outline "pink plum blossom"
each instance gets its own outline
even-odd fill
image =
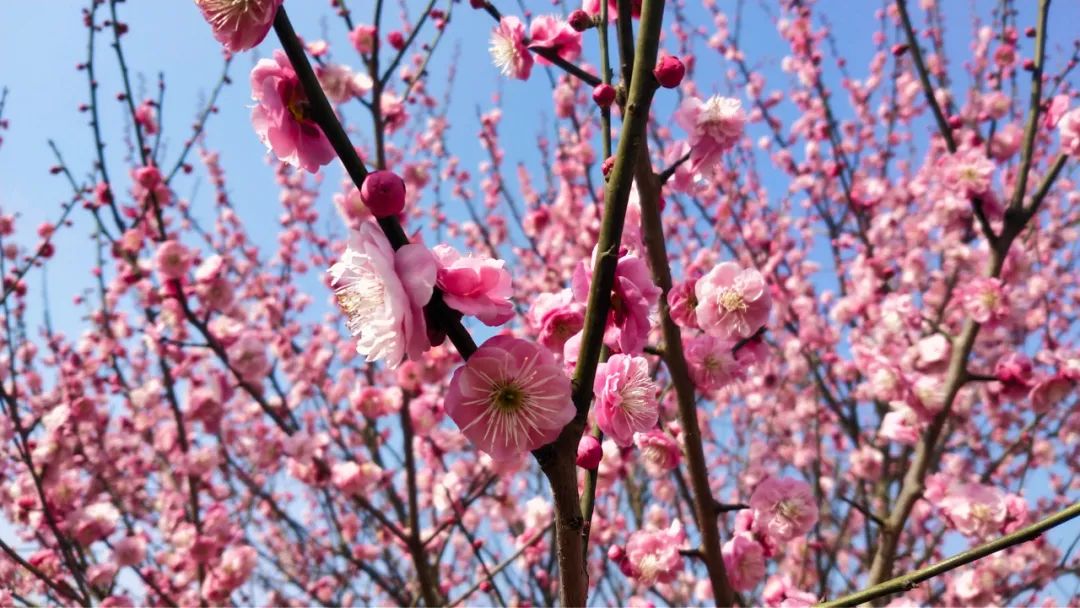
[[[142,536],[128,536],[118,541],[113,545],[115,560],[118,566],[123,567],[137,565],[145,559],[147,542]]]
[[[531,342],[506,336],[495,336],[487,341],[453,374],[445,399],[445,409],[464,434],[480,449],[497,461],[511,459],[520,453],[536,449],[555,440],[562,429],[576,414],[570,398],[570,382],[549,351]]]
[[[643,260],[633,255],[623,255],[617,263],[610,310],[605,335],[605,343],[610,347],[626,354],[642,352],[651,324],[649,316],[651,308],[658,301],[661,291],[652,281],[648,268]],[[587,261],[582,261],[575,268],[571,284],[575,300],[584,305],[587,301],[592,279],[592,265]]]
[[[375,27],[369,24],[365,24],[361,23],[356,25],[348,35],[350,41],[358,53],[365,55],[372,53],[378,33]]]
[[[509,298],[512,294],[511,279],[503,261],[475,255],[462,256],[449,245],[435,245],[432,251],[438,265],[437,283],[448,306],[464,314],[475,316],[486,325],[499,326],[510,320],[516,314]]]
[[[985,324],[1003,319],[1009,312],[1008,302],[1000,280],[996,278],[978,277],[970,281],[962,287],[960,294],[964,309],[970,317],[978,323]]]
[[[538,341],[556,353],[561,353],[567,340],[580,332],[584,324],[584,306],[574,300],[571,289],[564,289],[555,293],[543,293],[534,299],[526,317],[527,322],[538,332]]]
[[[249,382],[260,383],[270,371],[271,365],[266,352],[266,342],[254,332],[246,331],[229,347],[228,352],[230,364],[242,378]]]
[[[190,264],[190,258],[186,248],[175,240],[167,240],[159,245],[155,254],[154,261],[155,268],[159,276],[164,280],[176,280],[184,277]]]
[[[282,51],[275,51],[273,59],[261,59],[251,73],[252,98],[257,102],[252,111],[252,122],[259,139],[283,162],[314,172],[335,158],[335,152],[321,129],[312,118],[309,102],[300,82],[287,57]]]
[[[1063,115],[1057,125],[1061,141],[1061,150],[1063,154],[1069,155],[1075,158],[1080,158],[1080,108],[1074,108]]]
[[[744,269],[734,262],[723,262],[715,267],[695,284],[698,305],[696,309],[698,325],[707,333],[723,339],[734,340],[751,337],[768,321],[771,305],[771,297],[764,279],[756,269]]]
[[[772,608],[808,608],[818,603],[818,598],[812,593],[799,590],[787,574],[771,576],[764,586],[761,596],[765,606]]]
[[[543,49],[553,52],[566,61],[574,61],[581,54],[581,34],[573,29],[567,22],[551,15],[541,15],[533,18],[530,24],[528,49]],[[550,61],[537,54],[536,61],[542,65],[550,65]]]
[[[696,310],[698,304],[696,290],[697,279],[689,279],[674,285],[667,295],[671,318],[677,324],[686,329],[698,329]]]
[[[371,462],[359,463],[352,461],[334,463],[331,472],[331,477],[333,485],[347,494],[365,494],[371,490],[375,484],[381,480],[382,471],[378,466]]]
[[[436,280],[436,262],[431,253],[420,244],[408,244],[394,251],[375,223],[366,222],[351,235],[348,247],[337,262],[329,270],[338,304],[347,317],[347,326],[352,335],[358,337],[356,351],[371,361],[382,360],[393,369],[407,356],[418,359],[429,347],[423,308],[431,298]]]
[[[611,356],[607,361],[598,365],[594,382],[595,406],[596,421],[601,430],[619,445],[624,447],[632,444],[634,433],[648,431],[656,425],[659,409],[656,397],[659,389],[651,378],[649,363],[645,358],[620,354]]]
[[[354,72],[348,65],[327,63],[317,67],[316,74],[323,89],[329,99],[336,103],[345,103],[357,97],[361,97],[370,91],[373,85],[372,78],[368,74]]]
[[[715,391],[740,378],[744,367],[738,362],[732,352],[734,345],[731,341],[707,335],[701,335],[684,340],[684,352],[691,378],[698,389],[703,392]]]
[[[1066,398],[1073,390],[1077,381],[1061,373],[1037,381],[1028,394],[1033,407],[1039,412],[1045,412],[1056,406]]]
[[[861,479],[869,480],[873,480],[878,478],[882,471],[884,458],[881,451],[873,446],[865,444],[857,450],[850,453],[849,458],[852,474]]]
[[[528,49],[525,42],[525,26],[519,19],[513,16],[504,16],[492,32],[489,50],[495,65],[503,75],[527,81],[531,72],[533,61],[532,53]]]
[[[87,506],[81,510],[74,519],[73,534],[80,544],[87,546],[98,540],[104,539],[114,532],[121,516],[119,512],[110,502],[97,502]]]
[[[779,542],[789,541],[808,533],[818,520],[818,507],[811,487],[806,482],[792,478],[769,477],[761,482],[754,490],[748,503],[753,510],[755,529],[766,534]]]
[[[981,539],[991,537],[1000,531],[1006,520],[1008,509],[1004,494],[995,487],[973,483],[955,485],[941,501],[940,507],[958,531],[965,535]]]
[[[682,451],[677,441],[666,432],[657,429],[653,429],[646,432],[639,432],[634,435],[634,442],[640,452],[640,458],[647,472],[654,477],[660,477],[677,468],[682,458]]]
[[[952,579],[950,585],[953,595],[966,605],[986,605],[992,601],[994,589],[998,581],[993,571],[978,564],[965,569]]]
[[[244,545],[230,547],[222,553],[220,561],[210,572],[204,584],[203,595],[207,600],[217,603],[222,603],[232,592],[243,584],[251,575],[257,563],[258,557],[257,552],[252,547]]]
[[[277,11],[283,0],[195,0],[205,19],[211,25],[214,37],[230,52],[237,53],[252,48],[260,43],[266,36],[270,29]]]
[[[631,535],[626,545],[623,559],[624,571],[641,585],[648,587],[658,583],[669,583],[675,580],[684,567],[684,561],[680,551],[686,540],[685,532],[679,521],[673,521],[668,529],[660,530],[638,530]]]
[[[721,551],[729,581],[735,591],[748,591],[754,588],[764,577],[766,566],[764,552],[761,545],[743,533],[734,536],[723,544]]]
[[[694,172],[709,173],[720,160],[722,154],[733,147],[740,140],[747,119],[738,99],[714,96],[704,102],[696,97],[691,96],[684,99],[675,114],[675,121],[689,136],[690,154],[690,169]]]
[[[889,403],[891,409],[883,417],[879,432],[880,437],[906,445],[915,445],[921,436],[924,425],[916,411],[903,401],[893,401]]]
[[[972,147],[964,149],[947,157],[944,162],[944,176],[946,184],[950,186],[957,195],[964,196],[982,196],[990,192],[992,178],[994,171],[994,166],[981,149]]]
[[[134,117],[135,121],[142,129],[145,134],[149,135],[153,135],[157,133],[159,129],[157,114],[154,104],[150,100],[146,100],[137,107]]]

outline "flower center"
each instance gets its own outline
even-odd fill
[[[210,19],[210,23],[214,26],[220,28],[230,28],[235,29],[239,27],[241,21],[247,13],[258,10],[262,10],[258,3],[251,0],[203,0],[199,3],[204,7]]]
[[[687,307],[691,312],[695,311],[699,303],[696,295],[694,292],[690,292],[687,297],[686,302]]]
[[[801,512],[801,507],[797,501],[791,500],[781,500],[777,505],[776,509],[778,514],[785,519],[792,520],[798,518]]]
[[[747,310],[748,306],[740,292],[734,289],[727,288],[722,290],[718,297],[718,302],[723,309],[728,312],[743,312]]]
[[[651,400],[655,386],[649,377],[646,369],[634,368],[630,376],[619,393],[620,399],[619,408],[631,419],[646,418],[651,410]]]
[[[961,176],[965,181],[973,183],[977,182],[980,178],[979,172],[974,167],[968,166],[961,169]]]
[[[491,403],[500,413],[512,413],[519,410],[525,402],[524,393],[521,388],[513,384],[505,384],[494,387],[491,396]]]
[[[659,467],[665,466],[667,459],[667,454],[665,450],[657,446],[646,446],[641,452],[643,459],[647,462]]]
[[[301,89],[297,88],[290,97],[286,105],[290,113],[297,122],[303,122],[307,120],[306,116],[308,112],[309,104]]]
[[[335,293],[335,298],[339,306],[348,318],[347,324],[350,330],[354,335],[376,319],[383,307],[385,299],[385,286],[372,272],[361,272],[359,277]]]
[[[640,573],[640,580],[646,584],[650,584],[655,581],[661,570],[661,563],[657,556],[653,554],[649,554],[642,557],[638,564],[638,569]]]
[[[490,49],[494,62],[504,75],[511,75],[513,65],[516,59],[516,49],[513,41],[508,37],[498,35],[492,38]]]
[[[707,372],[714,373],[722,371],[722,365],[719,359],[714,354],[708,354],[701,363]]]

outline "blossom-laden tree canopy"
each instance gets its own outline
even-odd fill
[[[163,77],[156,97],[133,84],[154,58],[126,53],[126,2],[89,0],[83,14],[89,53],[77,66],[96,159],[87,168],[66,164],[58,141],[52,175],[69,183],[72,197],[33,235],[18,208],[0,208],[3,331],[0,360],[0,605],[810,605],[820,602],[907,605],[1079,605],[1080,541],[1067,522],[1080,514],[1078,267],[1080,131],[1079,38],[1065,1],[986,0],[957,28],[940,0],[883,0],[864,57],[846,57],[834,26],[837,6],[824,2],[586,0],[582,6],[446,1],[193,0],[206,26],[190,34],[220,43],[225,69],[179,147]],[[257,207],[280,218],[275,234],[244,220],[226,163],[210,143],[223,86],[250,87],[250,136],[265,146],[280,196]],[[68,304],[41,297],[61,233],[90,236],[80,328],[55,329],[47,312]],[[499,89],[549,84],[551,116],[535,146],[521,140],[538,122],[495,96],[474,115],[453,104],[454,83],[498,73]],[[489,56],[459,56],[442,73],[429,66],[455,36],[475,36],[479,27],[489,42]],[[446,135],[476,119],[484,162],[467,168]],[[98,118],[114,93],[127,120],[112,131]],[[298,31],[289,14],[323,11],[323,31]],[[212,185],[213,202],[183,197],[197,179]],[[776,37],[764,57],[751,54],[748,37]],[[529,155],[512,169],[506,145]],[[0,130],[37,117],[0,118]],[[107,62],[115,62],[116,76],[98,80]],[[766,17],[746,30],[752,10]]]

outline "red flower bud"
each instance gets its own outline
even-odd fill
[[[680,84],[685,74],[685,67],[681,60],[673,56],[663,56],[654,69],[653,73],[660,85],[666,88],[675,88]]]
[[[576,457],[576,464],[580,467],[587,470],[594,470],[598,467],[603,455],[602,449],[598,440],[590,434],[586,434],[580,439]]]
[[[610,172],[614,164],[614,156],[610,156],[604,160],[601,167],[603,176],[606,178]]]
[[[593,88],[592,97],[594,102],[602,108],[608,108],[614,102],[616,95],[616,91],[610,84],[602,83]]]
[[[575,10],[569,15],[568,20],[569,25],[577,32],[583,32],[593,27],[595,23],[588,13],[580,9]]]
[[[405,42],[403,34],[399,31],[396,30],[389,33],[387,39],[390,46],[396,50],[401,50],[404,48]]]
[[[380,218],[398,215],[404,208],[406,190],[404,182],[401,177],[390,171],[376,171],[368,175],[361,187],[361,199],[375,217]]]

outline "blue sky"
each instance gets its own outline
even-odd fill
[[[34,230],[41,221],[54,221],[71,192],[63,178],[48,173],[55,160],[46,141],[53,139],[80,180],[92,167],[92,141],[87,115],[77,110],[87,99],[86,75],[74,68],[86,59],[86,32],[79,12],[88,2],[49,0],[36,2],[4,2],[0,9],[0,86],[10,88],[4,115],[11,123],[0,149],[0,210],[20,213],[18,240],[26,244],[34,243]],[[510,169],[520,160],[540,175],[535,142],[540,128],[553,138],[550,85],[541,70],[527,83],[506,80],[491,66],[486,49],[492,23],[487,13],[471,10],[466,2],[455,5],[451,27],[429,69],[432,74],[445,73],[449,62],[460,56],[457,81],[452,82],[450,148],[473,174],[487,155],[477,142],[476,106],[485,112],[493,106],[492,93],[500,92],[506,116],[500,129]],[[189,133],[192,120],[216,79],[222,64],[221,50],[190,0],[130,0],[120,5],[121,19],[132,25],[125,46],[136,89],[156,97],[157,73],[163,72],[167,86],[163,116],[165,159],[173,159]],[[267,56],[277,46],[273,34],[255,52],[238,55],[230,72],[234,83],[224,90],[206,137],[209,148],[220,151],[232,200],[258,242],[272,247],[277,233],[278,193],[263,147],[250,128],[247,73],[258,58]],[[74,296],[91,286],[88,273],[93,252],[88,214],[76,209],[74,227],[62,230],[47,276],[53,324],[72,335],[83,329],[82,310],[69,304]],[[878,27],[873,13],[882,3],[860,0],[823,0],[817,4],[830,18],[839,49],[854,77],[864,78],[872,45],[868,34]],[[103,39],[96,50],[103,128],[110,143],[107,153],[118,189],[127,187],[123,142],[118,136],[125,124],[125,109],[114,97],[121,87],[112,50]],[[756,2],[748,2],[743,37],[745,55],[769,77],[770,89],[782,88],[786,78],[777,68],[786,48]],[[325,38],[337,47],[336,59],[346,62],[351,56],[342,22],[330,14],[327,1],[286,0],[297,30],[309,40]],[[995,2],[951,0],[948,4],[947,47],[954,58],[968,55],[971,29],[967,11],[973,5],[986,13]],[[722,80],[728,66],[715,53],[704,52],[696,65],[700,90],[739,94]],[[212,192],[207,181],[196,176],[177,180],[177,195],[191,200],[195,209],[210,209]],[[1080,23],[1080,2],[1061,0],[1054,5],[1051,40],[1062,40],[1068,24]],[[340,168],[331,165],[319,206],[325,217],[335,218],[329,198],[339,184]],[[366,111],[354,103],[343,111],[361,127],[356,140],[365,141]],[[676,97],[660,92],[656,116],[668,116]],[[568,12],[550,2],[526,2],[535,13]],[[39,271],[29,276],[33,302],[39,302],[43,276]],[[397,27],[398,4],[387,3],[388,28]],[[351,0],[358,22],[371,3]],[[499,7],[507,14],[521,14],[515,3],[501,2]],[[829,86],[838,85],[838,74],[833,68],[826,69]],[[406,0],[408,11],[415,16],[423,4]],[[587,57],[597,58],[591,35],[586,44]],[[786,183],[767,183],[772,193],[784,192]],[[789,106],[777,112],[782,120],[795,118]],[[1071,539],[1080,528],[1076,525],[1060,537]],[[702,18],[699,7],[691,7],[688,16]],[[444,82],[436,77],[431,87],[441,92]],[[1034,2],[1018,2],[1029,15]],[[31,312],[31,324],[39,320],[40,309]],[[430,24],[419,40],[431,39]],[[512,168],[505,176],[513,186]]]

